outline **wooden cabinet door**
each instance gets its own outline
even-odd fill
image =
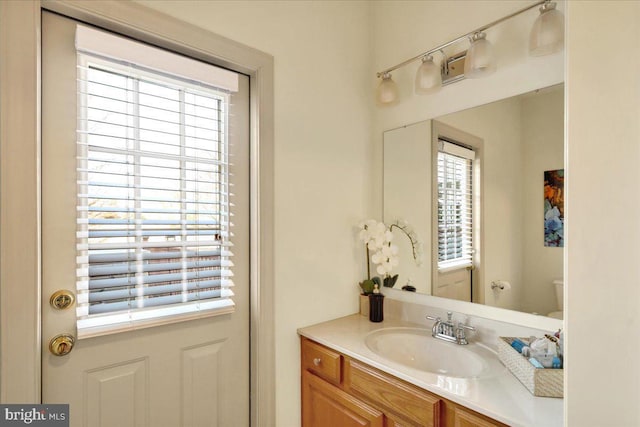
[[[302,375],[302,427],[384,427],[384,416],[382,412],[364,403],[311,373],[304,371]]]
[[[457,406],[454,411],[454,427],[500,427],[505,425],[494,421],[490,419],[471,412]]]
[[[407,424],[403,421],[401,421],[392,417],[393,416],[386,415],[386,427],[412,427],[408,424]]]

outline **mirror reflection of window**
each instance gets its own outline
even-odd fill
[[[438,254],[433,267],[434,275],[432,285],[432,295],[469,302],[476,302],[474,295],[479,294],[474,289],[474,277],[476,245],[478,237],[474,231],[479,228],[480,204],[475,202],[478,198],[477,190],[480,186],[480,174],[477,173],[479,158],[472,143],[476,138],[464,139],[467,135],[459,130],[437,124],[435,128],[436,133],[434,155],[435,159],[433,180],[435,184],[434,196],[437,201],[433,230],[434,246]],[[459,138],[453,139],[456,134]]]
[[[438,216],[438,270],[463,268],[471,266],[473,262],[473,221],[474,217],[473,200],[473,160],[476,154],[472,149],[440,139],[437,160]]]

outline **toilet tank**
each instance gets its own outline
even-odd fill
[[[557,279],[552,281],[555,288],[556,295],[556,299],[558,306],[558,310],[562,310],[563,308],[563,293],[564,295],[563,288],[564,283],[563,279]]]

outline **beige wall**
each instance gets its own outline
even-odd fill
[[[431,236],[432,220],[432,191],[431,120],[384,132],[384,206],[383,219],[387,225],[401,218],[407,221],[422,243],[423,249],[420,266],[412,258],[413,249],[410,239],[394,228],[394,243],[399,247],[399,264],[392,273],[399,275],[395,288],[400,289],[411,281],[417,292],[431,294],[431,277],[432,241]]]
[[[631,427],[640,425],[640,364],[637,359],[640,352],[640,244],[640,99],[640,1],[614,1],[600,2],[570,1],[568,15],[567,66],[568,158],[567,175],[568,248],[565,293],[565,323],[567,328],[566,413],[570,426],[593,427],[608,426]],[[625,64],[612,70],[603,61],[610,64]]]
[[[522,166],[523,224],[522,248],[523,262],[523,288],[524,292],[522,310],[529,312],[536,312],[544,315],[557,310],[555,288],[552,281],[563,277],[563,249],[556,247],[545,247],[543,227],[544,222],[543,199],[543,191],[544,171],[560,169],[564,169],[564,91],[561,86],[548,92],[542,91],[534,97],[525,97],[522,101],[522,146],[524,162]]]
[[[367,78],[370,73],[369,54],[369,7],[361,2],[259,1],[142,1],[145,5],[273,55],[275,59],[275,270],[276,337],[276,413],[278,426],[294,426],[300,423],[300,367],[297,328],[357,312],[358,281],[365,277],[364,248],[356,247],[355,226],[371,212],[368,193],[371,150],[370,137],[371,133],[370,110],[373,101]]]
[[[523,163],[521,137],[522,127],[521,102],[517,97],[444,116],[436,119],[457,129],[471,134],[483,140],[483,153],[481,161],[482,175],[481,181],[483,240],[481,244],[481,256],[484,279],[482,285],[485,304],[508,309],[520,310],[523,293],[522,262],[523,207],[522,184],[523,178],[522,173]],[[508,291],[491,290],[489,283],[500,280],[508,281],[513,287]]]

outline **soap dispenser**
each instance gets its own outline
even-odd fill
[[[383,314],[383,307],[384,295],[380,291],[375,283],[373,293],[369,295],[370,310],[369,311],[369,320],[372,322],[382,322],[384,317]]]

